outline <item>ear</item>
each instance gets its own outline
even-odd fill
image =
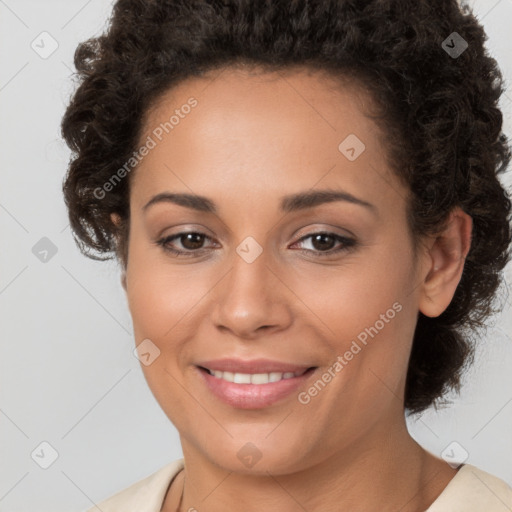
[[[466,257],[470,249],[472,228],[472,218],[458,207],[451,212],[446,225],[442,232],[435,235],[429,240],[427,248],[429,257],[429,261],[422,284],[419,302],[419,310],[428,317],[436,317],[443,313],[452,300],[461,278]]]
[[[121,274],[121,282],[122,286],[126,293],[127,290],[126,277],[126,272],[123,270]]]
[[[117,227],[119,226],[121,222],[121,218],[119,214],[115,213],[111,213],[110,216],[110,218],[113,224]]]
[[[121,217],[116,213],[111,213],[110,216],[112,223],[117,227],[119,227],[121,223]],[[121,283],[124,290],[127,291],[126,280],[126,271],[127,270],[123,269],[121,275]]]

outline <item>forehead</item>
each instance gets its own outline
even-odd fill
[[[216,145],[223,143],[234,147],[237,143],[245,142],[244,149],[256,148],[256,143],[263,138],[269,141],[279,136],[281,142],[301,142],[308,137],[314,143],[319,138],[328,137],[327,144],[335,142],[349,130],[357,132],[362,139],[379,135],[376,125],[364,114],[372,108],[371,97],[359,82],[343,77],[335,78],[327,73],[299,68],[273,72],[228,67],[213,71],[200,78],[190,78],[171,88],[160,96],[145,116],[143,134],[150,133],[163,123],[170,121],[173,113],[178,114],[163,135],[177,143],[181,134],[187,136],[194,130],[198,138],[197,143],[210,141],[216,138]],[[193,101],[197,104],[191,109],[187,106]]]
[[[386,191],[383,187],[395,178],[385,164],[386,154],[379,127],[366,115],[374,107],[369,94],[354,81],[336,80],[325,73],[301,69],[272,72],[225,68],[198,78],[189,79],[166,91],[146,114],[140,140],[141,144],[151,138],[153,147],[138,166],[132,178],[132,188],[135,200],[170,189],[211,196],[254,198],[260,195],[281,197],[284,191],[290,193],[316,187],[335,187],[341,185],[350,192],[378,193],[382,196],[393,195],[393,190]],[[394,183],[395,193],[399,183]]]

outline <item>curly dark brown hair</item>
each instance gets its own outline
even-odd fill
[[[74,238],[84,254],[96,259],[117,258],[125,268],[127,259],[130,175],[106,193],[104,186],[132,155],[139,143],[145,115],[163,93],[183,80],[230,66],[254,66],[262,70],[284,70],[296,67],[324,71],[335,77],[350,77],[370,91],[381,113],[376,119],[387,139],[388,157],[396,174],[410,189],[409,220],[414,239],[438,232],[454,207],[459,206],[473,218],[472,244],[456,294],[446,311],[435,319],[419,314],[408,369],[404,407],[412,413],[420,412],[460,385],[462,372],[473,358],[473,335],[496,308],[495,298],[509,254],[511,202],[498,178],[510,161],[511,151],[502,129],[502,114],[497,105],[504,88],[500,69],[484,47],[487,36],[468,6],[460,7],[456,0],[235,0],[117,0],[106,33],[79,44],[75,54],[78,85],[62,120],[62,135],[73,152],[63,188]],[[456,43],[468,43],[460,55],[449,53]],[[116,213],[123,222],[115,226],[110,214]]]

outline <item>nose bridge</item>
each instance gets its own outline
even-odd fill
[[[260,310],[268,302],[272,300],[271,285],[276,278],[270,268],[269,251],[264,249],[253,237],[247,237],[235,249],[236,254],[232,257],[232,269],[228,278],[229,283],[227,296],[224,299],[225,304],[241,309],[245,309],[252,308],[252,304],[257,305]],[[232,299],[231,304],[228,299]]]
[[[247,337],[262,326],[268,327],[282,325],[289,321],[289,313],[283,301],[282,287],[273,270],[269,249],[265,250],[253,237],[246,237],[236,248],[232,260],[232,266],[224,282],[217,290],[214,321],[218,327],[222,326],[229,329],[236,335],[240,337]]]
[[[270,269],[269,250],[264,248],[252,237],[246,237],[235,249],[236,255],[233,255],[232,261],[233,265],[230,277],[231,285],[235,290],[239,288],[242,293],[245,288],[250,289],[255,288],[255,291],[261,291],[265,295],[265,285],[274,275]]]

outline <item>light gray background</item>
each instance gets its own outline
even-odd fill
[[[111,10],[110,0],[0,0],[0,217],[1,235],[0,268],[1,347],[0,368],[0,512],[48,512],[81,511],[182,455],[178,435],[150,393],[133,350],[132,327],[116,264],[95,262],[80,255],[72,239],[61,194],[61,184],[69,154],[59,135],[59,122],[74,84],[70,79],[73,52],[78,42],[102,31]],[[453,405],[441,411],[428,411],[409,425],[417,441],[439,456],[454,441],[456,451],[467,450],[469,462],[512,483],[512,299],[487,334],[460,397],[453,397]],[[471,2],[489,36],[488,47],[498,61],[509,84],[512,76],[512,0],[480,0]],[[57,247],[57,254],[42,263],[31,250],[45,236]],[[51,41],[39,35],[46,30],[60,45],[54,53],[44,60],[30,46],[34,39],[42,52],[51,49]],[[502,104],[506,118],[505,130],[510,136],[512,129],[512,90],[510,86]],[[50,461],[51,450],[39,444],[46,440],[59,454],[48,470],[38,465]],[[512,268],[508,267],[508,283],[512,283]]]

